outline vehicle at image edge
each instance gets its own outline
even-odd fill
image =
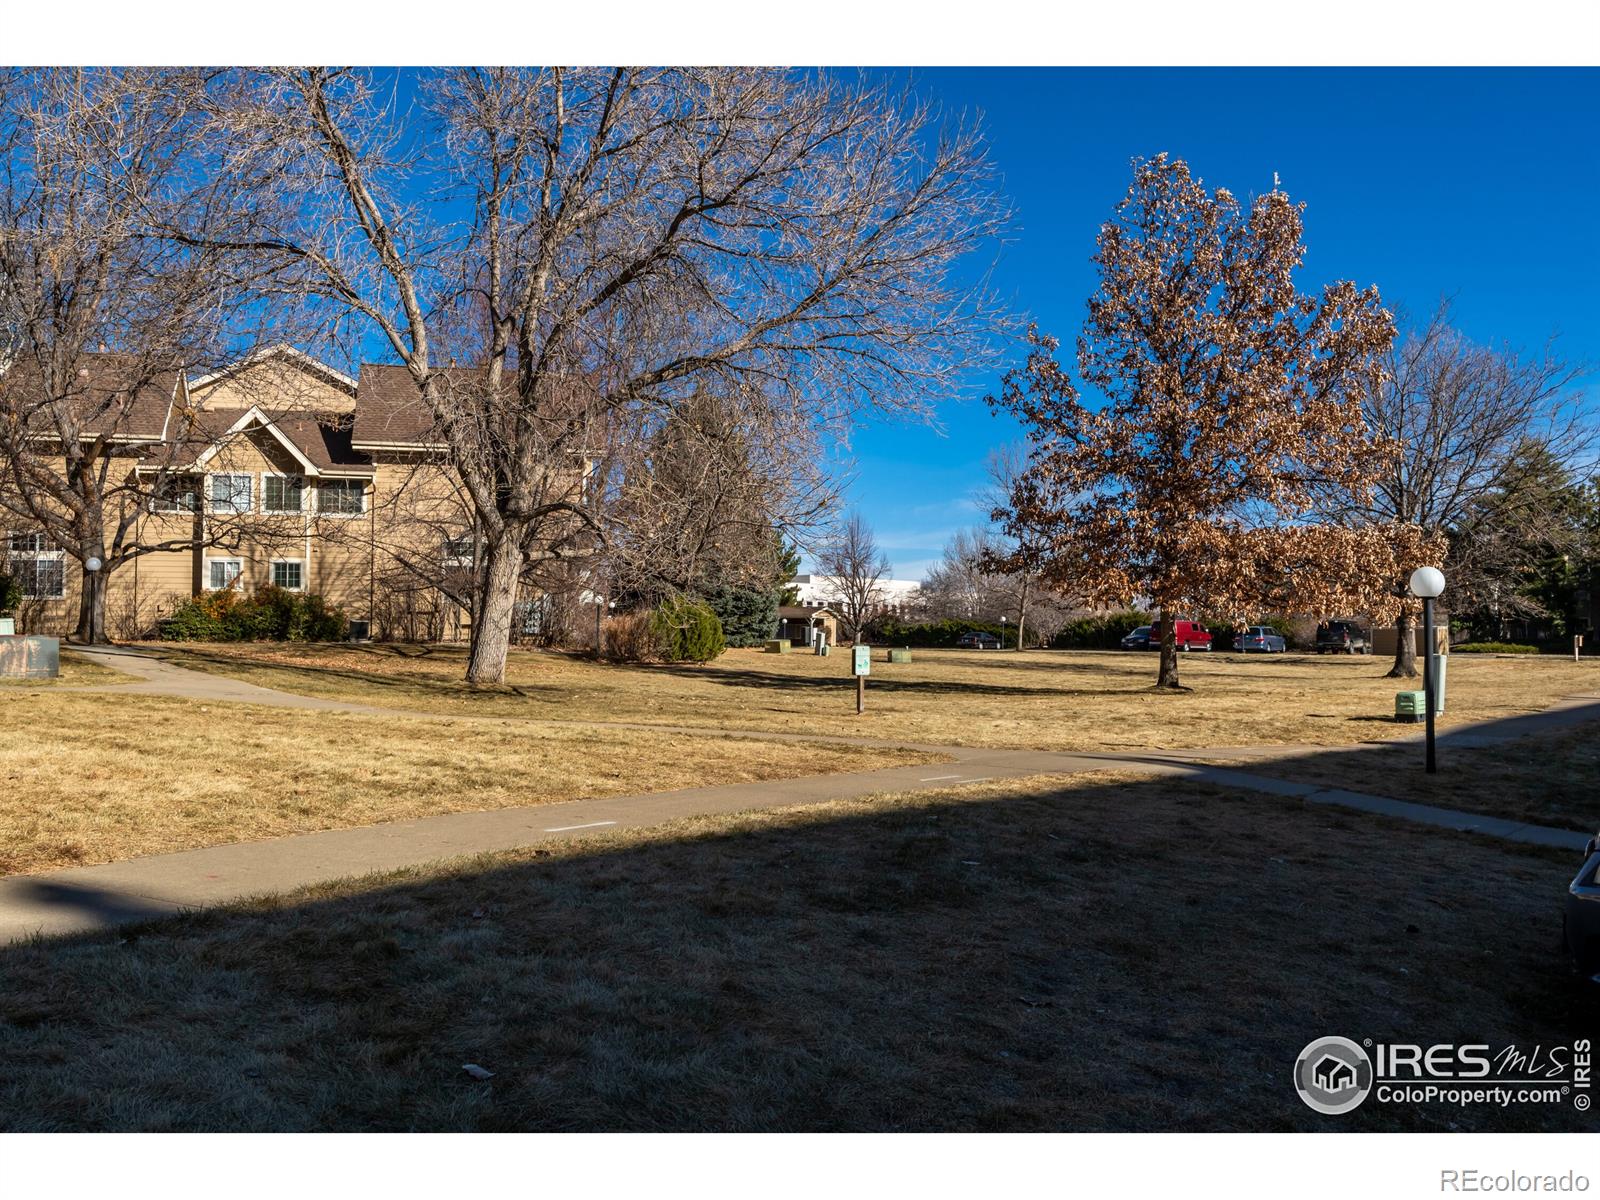
[[[1003,646],[1000,636],[984,631],[970,631],[960,635],[956,641],[956,648],[973,649],[999,649]]]
[[[1212,650],[1213,635],[1196,622],[1188,620],[1174,620],[1175,643],[1178,649],[1185,651],[1199,650],[1208,651]],[[1161,642],[1161,622],[1156,622],[1150,627],[1148,648],[1158,650]]]
[[[1563,919],[1564,940],[1574,968],[1590,983],[1600,984],[1600,877],[1600,837],[1590,839],[1585,849],[1585,861],[1569,887]]]
[[[1122,637],[1119,644],[1123,650],[1145,650],[1151,648],[1151,626],[1143,625],[1134,629]]]
[[[1250,626],[1236,636],[1234,644],[1237,651],[1244,653],[1258,652],[1263,653],[1284,653],[1287,649],[1286,639],[1269,626]]]
[[[1364,626],[1354,621],[1344,620],[1336,620],[1318,624],[1315,637],[1315,648],[1318,654],[1327,653],[1367,654],[1371,652],[1371,644],[1368,632]]]

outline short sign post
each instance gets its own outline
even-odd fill
[[[853,673],[856,678],[856,710],[858,715],[864,712],[865,680],[870,673],[871,657],[870,646],[858,644],[853,647]]]
[[[1581,650],[1584,640],[1583,635],[1574,635],[1573,642],[1573,654],[1575,663],[1580,661]]]

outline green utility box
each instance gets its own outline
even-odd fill
[[[1424,721],[1426,714],[1426,691],[1402,691],[1395,695],[1395,720],[1401,723],[1415,723]]]
[[[909,648],[902,649],[891,649],[889,652],[889,662],[893,664],[898,663],[910,663],[912,660],[912,654]]]
[[[764,648],[766,653],[787,654],[791,652],[791,643],[789,639],[776,639],[767,641]]]

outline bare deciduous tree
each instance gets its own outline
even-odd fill
[[[1392,585],[1392,550],[1406,534],[1388,540],[1303,523],[1316,486],[1332,481],[1352,495],[1368,489],[1382,451],[1364,432],[1361,401],[1377,381],[1394,326],[1375,293],[1341,281],[1310,297],[1299,293],[1293,277],[1303,258],[1301,210],[1278,190],[1258,198],[1246,212],[1227,190],[1208,191],[1181,162],[1161,156],[1135,164],[1133,185],[1098,238],[1099,284],[1076,355],[1082,379],[1108,397],[1104,407],[1086,407],[1055,355],[1056,341],[1035,333],[1026,366],[1007,374],[997,403],[1031,425],[1032,462],[1013,487],[1004,528],[1013,534],[1037,529],[1050,549],[1044,578],[1107,602],[1148,594],[1160,609],[1162,640],[1157,687],[1179,688],[1174,619],[1191,614],[1249,619],[1257,610],[1287,603],[1303,611],[1383,603],[1383,588]]]
[[[883,581],[891,576],[891,565],[886,554],[880,550],[870,527],[858,513],[852,513],[837,534],[827,541],[817,555],[818,571],[832,580],[835,596],[831,599],[852,639],[859,643],[864,627],[884,609]]]
[[[1511,602],[1522,548],[1541,543],[1546,524],[1539,500],[1543,490],[1529,486],[1543,461],[1540,449],[1575,467],[1591,464],[1596,443],[1592,412],[1574,386],[1581,372],[1549,351],[1535,357],[1473,344],[1451,327],[1449,305],[1441,305],[1426,323],[1403,338],[1388,352],[1384,376],[1363,398],[1365,424],[1399,449],[1371,489],[1353,494],[1337,487],[1325,490],[1318,507],[1335,520],[1351,526],[1412,525],[1450,543],[1448,604],[1453,608]],[[1399,637],[1392,677],[1416,676],[1413,630],[1419,605],[1414,601],[1401,605],[1396,620]]]
[[[985,566],[985,556],[1001,553],[996,535],[986,528],[958,530],[944,545],[940,561],[928,569],[919,590],[919,598],[924,612],[932,619],[980,620],[995,620],[1005,606],[996,586],[997,576]]]
[[[1008,444],[991,452],[988,464],[989,484],[982,495],[992,521],[1000,522],[1001,537],[982,559],[984,569],[994,577],[1000,590],[1007,596],[1016,619],[1018,651],[1025,649],[1028,625],[1037,617],[1062,618],[1070,606],[1072,582],[1064,577],[1056,579],[1052,586],[1046,586],[1042,577],[1051,552],[1047,529],[1027,513],[1012,513],[1009,508],[1011,496],[1028,467],[1027,448]]]
[[[736,401],[719,392],[699,392],[687,398],[645,435],[614,439],[614,453],[596,477],[598,522],[605,533],[604,575],[622,593],[651,598],[672,594],[701,593],[718,586],[768,586],[779,573],[783,544],[775,529],[809,541],[818,535],[836,500],[837,486],[826,473],[815,426],[802,415],[749,397]]]
[[[443,71],[426,78],[420,113],[396,119],[370,73],[316,69],[259,76],[250,99],[219,110],[242,172],[296,204],[263,211],[260,231],[239,246],[279,253],[311,296],[367,322],[409,372],[420,401],[434,414],[474,508],[487,559],[467,678],[482,683],[501,679],[517,585],[529,560],[594,555],[592,513],[553,483],[617,430],[649,429],[648,413],[671,409],[708,388],[838,426],[862,403],[911,412],[933,403],[984,348],[994,313],[985,289],[957,282],[951,266],[992,236],[1004,220],[982,140],[972,128],[936,129],[933,109],[866,83],[844,83],[821,74],[750,68],[577,70],[492,68]],[[483,368],[470,385],[446,386],[451,359]]]
[[[166,419],[187,368],[217,363],[249,343],[236,262],[225,268],[220,254],[172,243],[156,234],[178,221],[215,236],[230,210],[217,181],[193,169],[203,75],[194,71],[65,69],[7,72],[0,79],[0,299],[5,309],[6,342],[0,364],[0,511],[33,532],[18,536],[100,570],[85,572],[75,637],[88,643],[105,640],[107,586],[117,570],[143,554],[227,543],[241,534],[226,512],[208,513],[177,473],[194,450]],[[168,510],[173,519],[150,520],[151,508]]]

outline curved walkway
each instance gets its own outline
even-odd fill
[[[689,817],[822,802],[890,791],[933,790],[998,779],[1112,770],[1172,776],[1379,814],[1426,825],[1493,836],[1517,842],[1581,850],[1587,834],[1283,780],[1197,761],[1202,757],[1250,760],[1269,748],[1147,752],[1051,752],[892,742],[880,739],[758,731],[717,731],[631,722],[572,722],[591,725],[773,740],[907,746],[939,752],[949,763],[582,800],[537,807],[457,814],[227,845],[0,880],[0,945],[33,936],[82,932],[367,873],[387,871],[468,854],[514,849],[557,837],[580,838],[604,831],[646,827]],[[136,683],[75,687],[70,690],[148,694],[204,700],[435,719],[439,716],[294,694],[173,666],[130,649],[76,649],[72,652],[136,677]],[[1550,711],[1503,723],[1510,730],[1497,737],[1485,725],[1460,727],[1447,736],[1468,745],[1507,739],[1600,717],[1600,697],[1579,697]]]

